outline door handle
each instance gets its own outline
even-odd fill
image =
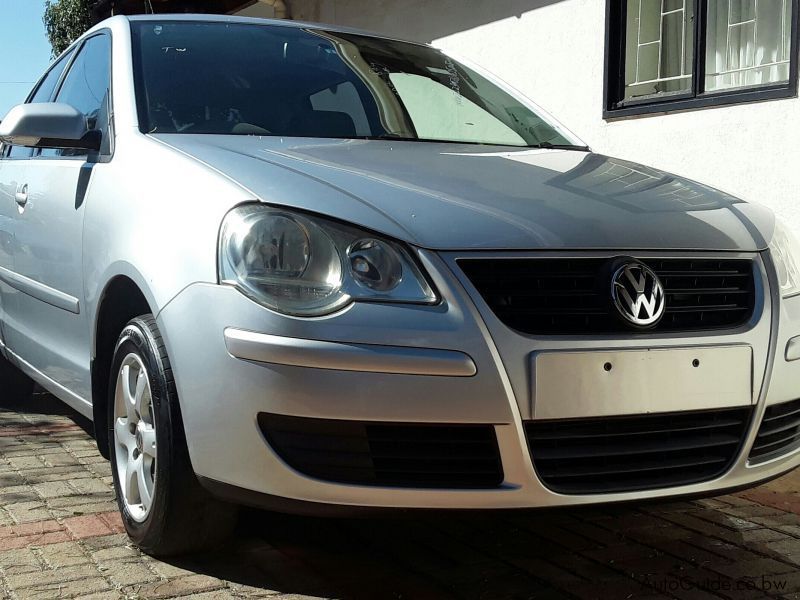
[[[15,201],[20,207],[24,207],[27,203],[28,199],[28,184],[24,184],[20,186],[15,194]]]

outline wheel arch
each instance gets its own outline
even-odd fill
[[[109,279],[98,297],[93,320],[91,375],[93,420],[96,440],[99,452],[108,459],[108,435],[107,426],[108,392],[111,375],[110,371],[115,345],[121,331],[132,318],[145,314],[156,314],[152,297],[148,297],[147,288],[136,281],[138,277],[127,274],[118,274]]]

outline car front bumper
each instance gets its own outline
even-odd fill
[[[800,398],[800,360],[787,361],[784,353],[790,339],[800,333],[800,298],[780,300],[769,292],[768,256],[755,255],[762,300],[754,320],[744,328],[715,335],[670,336],[654,335],[531,338],[514,332],[498,321],[455,264],[462,254],[418,252],[443,301],[436,307],[357,303],[328,318],[302,319],[279,315],[256,304],[231,287],[200,283],[187,287],[158,314],[158,321],[173,365],[192,465],[201,480],[261,495],[320,505],[385,508],[494,509],[578,505],[710,494],[771,479],[800,465],[800,452],[794,451],[757,465],[747,460],[766,407]],[[752,415],[735,459],[724,474],[698,483],[614,493],[559,493],[546,486],[536,472],[525,433],[525,424],[545,417],[610,416],[741,406],[751,406]],[[496,433],[504,480],[499,486],[486,489],[425,488],[338,483],[310,477],[289,466],[269,445],[257,422],[259,413],[372,423],[491,425]],[[626,351],[698,349],[707,352],[720,348],[747,348],[750,388],[745,399],[709,394],[699,398],[659,396],[655,405],[646,405],[632,393],[612,402],[563,406],[537,398],[533,360],[542,353],[576,352],[618,355]],[[726,378],[724,363],[712,373],[714,378]]]

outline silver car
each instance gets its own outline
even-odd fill
[[[0,125],[0,362],[0,395],[24,401],[36,383],[94,421],[99,450],[110,459],[120,509],[130,538],[155,555],[183,552],[213,543],[229,530],[238,504],[316,512],[364,509],[513,509],[708,495],[765,481],[800,465],[800,247],[767,209],[658,170],[594,153],[536,106],[480,69],[430,47],[322,25],[234,18],[159,15],[105,20],[73,44],[44,75],[24,105],[13,108]]]

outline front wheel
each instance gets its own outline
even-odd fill
[[[148,314],[129,321],[120,335],[112,362],[112,379],[109,391],[109,434],[112,472],[119,507],[127,533],[142,550],[154,555],[172,555],[205,549],[224,538],[235,525],[236,508],[216,500],[200,485],[192,469],[188,454],[176,389],[167,353],[154,318]]]

